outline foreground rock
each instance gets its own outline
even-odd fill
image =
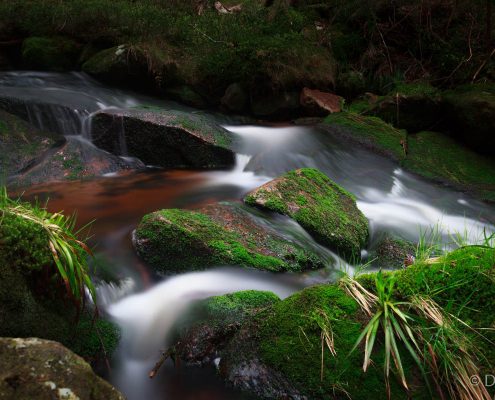
[[[186,320],[181,322],[176,326],[178,343],[175,347],[175,356],[192,365],[204,365],[213,364],[216,359],[222,356],[223,349],[238,330],[246,319],[254,315],[263,309],[280,301],[276,295],[270,292],[248,290],[220,296],[215,296],[202,301],[195,305],[194,309]]]
[[[72,136],[62,140],[60,145],[49,150],[38,156],[26,165],[11,178],[12,184],[20,186],[27,186],[54,181],[69,180],[80,180],[112,173],[145,168],[144,164],[136,159],[124,159],[97,148],[89,142],[77,136]]]
[[[29,337],[34,336],[60,342],[88,360],[92,361],[101,360],[104,355],[102,345],[106,350],[106,354],[110,355],[117,345],[119,338],[119,331],[114,325],[101,319],[94,320],[94,315],[83,311],[78,318],[76,308],[65,292],[65,287],[58,274],[49,245],[46,231],[42,226],[5,210],[0,208],[2,216],[0,227],[0,274],[0,337]],[[36,216],[41,213],[33,210]]]
[[[228,132],[205,116],[177,111],[170,111],[159,109],[133,109],[131,110],[109,110],[98,113],[94,116],[92,126],[92,138],[95,145],[116,155],[130,155],[138,158],[147,164],[170,168],[225,168],[233,165],[236,157],[230,147],[232,139]]]
[[[173,209],[166,209],[145,215],[134,233],[134,245],[139,255],[147,262],[161,272],[196,270],[222,265],[237,265],[271,271],[299,271],[322,268],[325,264],[319,256],[286,239],[272,228],[257,221],[256,217],[237,204],[222,203],[209,205],[196,211]]]
[[[123,400],[124,396],[108,383],[96,375],[84,360],[56,342],[32,338],[21,339],[17,338],[0,338],[0,398],[7,400],[30,399],[35,400],[68,399],[72,400]]]
[[[380,328],[372,363],[365,373],[362,368],[364,350],[359,347],[351,353],[352,348],[369,319],[351,296],[339,284],[328,284],[307,288],[285,299],[259,311],[254,317],[249,317],[222,351],[219,369],[224,379],[235,387],[252,392],[261,398],[308,399],[348,398],[357,399],[387,399],[383,373],[383,342]],[[470,307],[459,306],[459,313],[455,316],[477,327],[492,326],[495,316],[489,312],[494,292],[492,281],[495,253],[493,249],[471,247],[460,249],[429,263],[419,262],[407,268],[393,273],[396,284],[391,295],[395,299],[408,299],[419,294],[428,295],[441,307],[451,311],[453,297],[460,302],[469,301]],[[412,360],[406,356],[407,350],[398,341],[404,369],[410,390],[408,394],[396,379],[391,379],[391,399],[422,398],[436,398],[438,386],[429,392]],[[470,327],[462,326],[459,328],[474,341],[474,345],[483,349],[483,355],[474,359],[477,368],[482,371],[494,361],[495,354],[486,343],[493,338],[493,334],[473,335]],[[375,273],[358,277],[359,282],[369,290],[375,291]],[[331,354],[321,336],[326,332],[332,336],[335,355]],[[459,343],[450,343],[448,349],[457,351]],[[477,290],[473,292],[472,282],[476,282]],[[448,389],[442,387],[444,396]]]
[[[2,179],[15,174],[54,145],[58,139],[52,134],[40,131],[31,126],[26,122],[15,116],[4,111],[0,111],[0,170],[3,174]]]
[[[365,244],[368,237],[368,222],[364,216],[357,207],[354,196],[339,186],[318,170],[309,168],[292,171],[256,189],[247,195],[244,200],[247,204],[290,216],[294,219],[318,241],[328,246],[344,256],[350,258],[360,256],[360,250]]]

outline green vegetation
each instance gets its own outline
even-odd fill
[[[391,157],[396,160],[402,160],[405,156],[405,151],[403,145],[406,141],[406,132],[395,128],[379,118],[364,116],[349,112],[333,113],[325,119],[325,123],[331,125],[345,128],[341,134],[348,134],[349,138],[380,153]]]
[[[302,393],[312,398],[326,398],[330,395],[349,395],[352,399],[387,398],[387,374],[398,376],[399,380],[389,379],[391,399],[406,398],[405,385],[413,398],[436,398],[442,391],[444,398],[463,399],[481,399],[490,398],[483,386],[470,385],[468,378],[473,375],[481,376],[488,371],[495,358],[491,343],[493,332],[484,328],[491,328],[495,320],[493,313],[495,249],[485,246],[467,246],[438,258],[419,262],[407,268],[393,272],[362,275],[354,279],[346,277],[338,284],[321,285],[305,289],[257,314],[247,327],[253,332],[250,345],[232,342],[244,351],[251,346],[267,365],[282,373]],[[332,351],[324,341],[326,337],[333,338]],[[249,353],[226,356],[242,359]],[[321,319],[322,311],[327,322],[322,328]],[[355,346],[363,340],[364,346]],[[426,373],[421,379],[421,369]],[[362,370],[363,359],[366,372]]]
[[[76,59],[78,55],[79,49],[75,42],[67,38],[54,36],[50,38],[44,37],[32,37],[27,39],[23,42],[22,53],[23,61],[25,67],[34,69],[55,70],[69,70],[74,68]]]
[[[315,255],[294,244],[288,242],[273,232],[264,231],[252,221],[248,213],[233,206],[218,205],[203,209],[199,212],[175,209],[165,209],[144,216],[135,233],[135,245],[139,255],[148,263],[162,272],[201,269],[221,265],[237,265],[271,271],[298,271],[323,267],[322,261]]]
[[[403,163],[405,167],[421,175],[434,180],[447,183],[471,193],[475,193],[484,200],[495,201],[495,163],[492,159],[479,155],[464,147],[454,140],[440,133],[430,132],[421,132],[414,135],[409,135],[408,140],[409,152]]]
[[[102,357],[101,347],[104,347],[109,356],[115,348],[119,337],[119,331],[114,324],[95,318],[94,313],[83,308],[86,286],[94,297],[94,289],[89,277],[86,257],[89,250],[84,243],[77,239],[74,227],[74,219],[58,214],[50,214],[44,208],[8,198],[4,187],[0,194],[0,272],[2,278],[0,282],[0,336],[11,337],[38,337],[59,341],[87,359],[94,360]]]
[[[309,168],[304,168],[297,170],[291,171],[251,192],[244,199],[246,204],[287,215],[294,219],[320,242],[329,246],[348,258],[358,256],[368,237],[368,224],[366,219],[356,206],[354,196],[339,186],[318,170]]]

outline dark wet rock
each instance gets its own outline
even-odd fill
[[[291,171],[280,177],[265,184],[249,193],[244,200],[246,204],[258,207],[289,216],[294,219],[318,241],[348,258],[360,257],[360,250],[366,243],[368,236],[368,222],[356,205],[355,197],[332,181],[325,175],[316,169],[305,168]]]
[[[240,204],[230,203],[222,203],[209,205],[195,211],[174,209],[165,209],[144,216],[134,234],[134,245],[139,255],[156,269],[163,272],[197,270],[220,265],[237,265],[271,271],[299,271],[322,268],[325,264],[318,255],[287,239],[243,208]]]
[[[24,40],[22,47],[22,61],[24,68],[40,70],[61,71],[72,70],[75,66],[80,48],[78,44],[69,38],[61,37],[31,37]]]
[[[240,83],[234,83],[229,85],[225,91],[224,95],[221,100],[221,104],[229,111],[239,113],[245,111],[248,103],[248,95]]]
[[[123,400],[124,396],[108,383],[96,375],[88,364],[81,358],[64,347],[59,343],[31,337],[32,338],[0,338],[0,398],[7,400],[17,400],[21,399],[44,400],[60,399],[75,400]]]
[[[307,88],[303,88],[301,92],[300,99],[301,104],[308,112],[312,114],[324,116],[329,113],[333,113],[340,112],[342,106],[344,102],[343,98],[332,93],[315,90]]]
[[[40,99],[23,99],[0,95],[0,109],[15,115],[39,129],[50,132],[56,133],[60,136],[65,135],[75,135],[80,133],[82,129],[80,113],[72,108],[66,105],[52,103],[48,101],[44,101]]]
[[[144,108],[127,110],[110,110],[99,112],[93,117],[92,126],[92,141],[99,147],[118,155],[130,155],[138,158],[147,164],[169,168],[225,168],[233,165],[235,161],[235,154],[230,148],[232,141],[231,134],[206,116],[178,111],[172,111],[155,108]]]
[[[201,109],[207,107],[208,104],[204,98],[194,90],[191,86],[185,85],[179,85],[181,86],[176,86],[166,89],[166,94],[171,97],[171,98],[189,106]]]
[[[469,85],[463,86],[451,91],[444,93],[442,97],[446,108],[446,115],[448,119],[448,125],[454,136],[460,139],[467,146],[482,154],[493,156],[495,155],[495,85],[490,85]]]
[[[4,175],[0,178],[4,179],[18,172],[33,160],[40,156],[55,144],[57,138],[52,134],[39,131],[21,119],[0,109],[0,171]]]
[[[270,292],[248,290],[220,296],[215,296],[199,302],[196,304],[186,320],[181,322],[176,326],[178,343],[175,347],[175,355],[188,364],[197,365],[203,365],[214,364],[215,360],[221,357],[224,348],[246,319],[263,309],[281,300],[276,295]]]
[[[98,52],[88,59],[82,66],[83,71],[102,81],[113,84],[124,84],[131,87],[133,82],[137,84],[144,82],[150,84],[151,79],[149,76],[148,64],[145,53],[138,47],[124,44],[106,49]]]
[[[20,170],[10,179],[11,183],[20,186],[27,186],[54,181],[69,180],[80,180],[112,173],[145,168],[144,164],[140,161],[136,159],[118,157],[96,147],[89,142],[82,138],[77,136],[69,136],[57,146],[53,147],[32,160]]]
[[[251,110],[254,116],[262,118],[290,118],[297,114],[300,107],[299,96],[299,92],[276,92],[270,93],[251,94]]]

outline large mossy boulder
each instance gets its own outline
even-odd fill
[[[383,368],[384,362],[384,338],[380,327],[372,356],[373,362],[365,373],[362,368],[364,353],[361,347],[351,351],[361,333],[371,317],[366,315],[355,300],[338,284],[324,284],[307,288],[256,313],[253,317],[249,317],[222,350],[219,368],[221,375],[235,387],[252,392],[262,398],[315,399],[341,398],[364,399],[387,399]],[[495,248],[473,246],[459,249],[442,257],[418,262],[408,268],[385,274],[386,279],[395,277],[393,297],[396,301],[408,301],[415,296],[430,296],[446,313],[450,313],[463,321],[458,327],[474,345],[483,351],[483,357],[474,360],[481,373],[488,371],[495,358],[493,347],[488,345],[493,338],[493,332],[482,328],[493,327],[495,316],[490,310],[494,307],[495,291],[493,281],[495,270]],[[391,379],[391,399],[423,399],[438,398],[434,386],[430,393],[415,364],[402,344],[398,342],[404,370],[409,384],[409,394],[405,391],[396,379]],[[357,281],[376,294],[375,280],[376,274],[358,276]],[[324,334],[332,336],[335,355],[331,354],[324,340]],[[481,329],[482,334],[474,332],[472,328]],[[457,350],[458,343],[450,343]]]
[[[495,85],[491,84],[483,85],[479,84],[462,86],[456,89],[443,94],[443,99],[446,109],[446,116],[448,123],[450,129],[454,135],[465,143],[469,147],[480,153],[491,156],[495,156]]]
[[[274,293],[263,291],[247,290],[219,296],[210,297],[195,304],[188,316],[175,326],[177,343],[174,347],[175,356],[191,365],[204,365],[213,364],[216,358],[221,357],[224,348],[245,320],[259,312],[259,311],[280,301]]]
[[[59,343],[31,337],[32,338],[0,338],[0,395],[3,400],[20,400],[24,399],[37,400],[66,399],[77,400],[123,400],[124,396],[108,383],[96,375],[88,364],[81,358],[64,347]]]
[[[130,155],[138,158],[147,164],[169,168],[225,168],[233,165],[235,161],[235,154],[230,148],[233,139],[230,133],[206,116],[177,111],[171,111],[157,108],[129,109],[127,110],[108,110],[97,113],[93,118],[92,125],[92,139],[94,144],[101,148],[118,155]]]
[[[305,168],[288,172],[284,175],[263,185],[249,193],[244,199],[246,204],[290,216],[304,228],[318,241],[350,259],[360,257],[360,251],[364,246],[368,237],[368,221],[357,207],[355,197],[330,179],[325,174],[315,169]]]
[[[22,47],[22,60],[24,68],[57,71],[64,71],[74,69],[77,59],[79,51],[79,45],[71,39],[64,37],[31,37],[24,40]]]
[[[34,336],[60,342],[91,361],[99,359],[102,355],[101,349],[103,345],[108,354],[112,353],[118,342],[120,334],[116,326],[99,318],[93,324],[94,314],[83,311],[78,319],[77,308],[66,293],[65,286],[58,274],[49,245],[45,228],[30,220],[13,214],[5,209],[0,208],[1,217],[0,226],[0,336],[9,337],[29,337]]]
[[[378,153],[399,161],[405,157],[407,137],[405,131],[397,129],[377,117],[373,117],[365,116],[350,112],[333,113],[327,117],[324,122],[330,127],[332,133],[340,136],[352,142],[356,142]]]
[[[483,200],[495,202],[495,159],[480,155],[467,148],[455,140],[441,133],[424,131],[408,136],[408,154],[403,163],[404,167],[420,175],[441,183],[447,184],[465,192],[475,195]]]
[[[161,272],[197,270],[214,266],[229,265],[236,265],[270,271],[299,271],[322,268],[326,264],[319,256],[297,244],[289,241],[274,229],[262,224],[250,213],[234,202],[208,205],[196,211],[175,209],[164,209],[144,216],[134,235],[134,244],[138,254],[148,263]]]
[[[82,138],[75,136],[70,136],[59,142],[59,145],[44,153],[34,160],[13,176],[9,183],[18,186],[27,186],[55,181],[87,179],[112,173],[116,173],[128,170],[143,169],[145,168],[144,164],[137,159],[123,158],[113,155],[96,147]]]
[[[38,157],[50,148],[56,143],[56,139],[55,135],[37,130],[24,121],[17,117],[4,111],[0,110],[0,163],[1,179],[4,179],[18,172],[25,167],[33,160]]]

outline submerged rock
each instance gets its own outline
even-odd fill
[[[2,174],[1,179],[4,179],[18,172],[33,160],[45,152],[55,144],[57,139],[55,135],[37,130],[24,121],[17,117],[4,111],[0,110],[0,170]]]
[[[0,338],[0,395],[2,399],[9,400],[27,399],[38,400],[64,399],[71,400],[123,400],[124,396],[108,383],[96,375],[84,360],[67,349],[59,343],[31,337],[26,339],[16,338]]]
[[[134,245],[139,255],[147,262],[161,272],[197,270],[220,265],[237,265],[271,271],[300,271],[321,268],[325,265],[323,260],[310,250],[306,250],[299,245],[288,240],[268,226],[263,224],[238,204],[210,204],[196,211],[173,209],[161,210],[144,216],[134,235]]]
[[[63,180],[79,180],[127,170],[140,169],[145,167],[143,163],[136,159],[118,157],[96,147],[89,142],[77,136],[69,136],[57,146],[47,151],[26,165],[16,175],[11,178],[11,183],[20,186],[25,186]]]
[[[354,196],[339,186],[318,170],[309,168],[304,168],[292,171],[254,190],[247,195],[244,200],[246,204],[262,208],[289,216],[294,219],[318,241],[328,246],[347,258],[360,257],[360,251],[367,241],[368,235],[368,222],[356,205]]]
[[[224,348],[246,319],[254,315],[261,310],[281,300],[271,292],[248,290],[224,295],[211,297],[196,304],[188,318],[176,326],[178,342],[175,348],[175,356],[191,365],[203,365],[212,364],[221,356]]]
[[[155,108],[143,109],[119,110],[108,110],[97,113],[93,118],[92,127],[92,139],[97,146],[118,155],[131,155],[138,158],[147,164],[170,168],[225,168],[233,165],[235,161],[235,154],[230,148],[232,137],[227,131],[205,116],[177,111],[172,111]]]

